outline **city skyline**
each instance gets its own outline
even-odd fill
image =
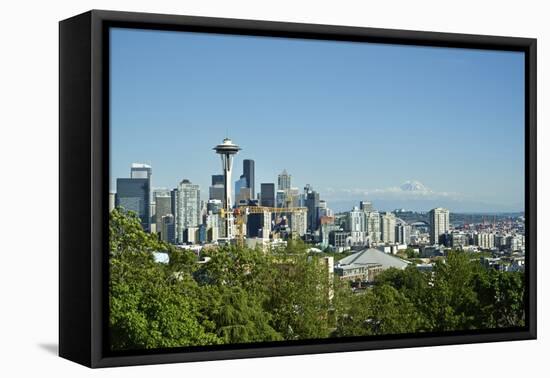
[[[175,32],[151,32],[116,29],[112,32],[111,155],[111,190],[117,177],[128,177],[128,166],[134,162],[148,163],[153,167],[152,186],[174,188],[185,178],[200,186],[202,199],[206,199],[211,174],[220,174],[219,159],[210,149],[224,136],[229,136],[244,149],[235,159],[233,182],[242,174],[242,160],[255,160],[256,192],[262,183],[277,183],[277,176],[285,169],[293,176],[293,186],[301,188],[310,183],[332,207],[338,202],[366,200],[382,203],[391,201],[405,204],[428,200],[455,202],[457,209],[446,203],[440,204],[457,212],[466,203],[479,202],[485,211],[523,211],[523,96],[513,89],[523,84],[523,54],[511,53],[401,46],[209,35]],[[407,180],[421,183],[420,190],[402,190]],[[434,59],[439,63],[435,69],[426,63]],[[222,55],[225,60],[213,59],[213,53]],[[368,59],[376,53],[376,65]]]

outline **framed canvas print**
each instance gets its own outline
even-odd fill
[[[60,22],[60,318],[59,355],[90,367],[99,367],[529,339],[536,338],[536,39],[102,11],[95,10]]]

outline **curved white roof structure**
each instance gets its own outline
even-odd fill
[[[368,265],[377,264],[381,265],[383,269],[394,268],[401,269],[405,269],[410,263],[392,255],[388,254],[376,249],[370,248],[358,252],[344,258],[338,261],[338,266],[351,265],[351,264],[362,265]]]

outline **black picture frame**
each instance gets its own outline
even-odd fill
[[[60,156],[59,197],[59,356],[90,367],[102,367],[289,355],[488,342],[535,339],[537,326],[536,305],[536,39],[352,27],[139,13],[93,10],[59,22],[59,152]],[[105,251],[108,244],[109,110],[108,28],[115,26],[148,29],[182,31],[343,41],[358,41],[391,44],[517,51],[525,52],[525,212],[527,253],[525,275],[527,282],[526,328],[435,334],[395,335],[382,337],[327,339],[305,342],[284,342],[249,345],[227,345],[223,347],[195,347],[148,351],[137,354],[110,352],[106,341],[108,306],[108,257]]]

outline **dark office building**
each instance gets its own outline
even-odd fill
[[[219,175],[212,175],[212,184],[209,188],[209,200],[217,199],[218,200],[222,201],[222,203],[224,202],[225,194],[225,185],[224,183],[225,179],[223,174]]]
[[[171,214],[175,216],[176,212],[176,202],[177,188],[175,188],[170,191],[171,203]]]
[[[121,207],[127,211],[132,211],[136,213],[141,220],[142,225],[145,231],[150,232],[150,178],[117,178],[117,185],[116,206]]]
[[[199,226],[198,233],[198,239],[199,243],[203,244],[206,243],[207,239],[207,229],[206,225],[202,224]]]
[[[212,186],[219,185],[224,185],[224,176],[223,174],[219,174],[217,175],[212,175],[211,178],[211,184]]]
[[[157,223],[157,230],[160,234],[161,240],[172,244],[176,244],[175,233],[175,223],[173,214],[169,214],[161,217],[160,223]]]
[[[247,237],[262,237],[263,233],[261,231],[266,227],[270,227],[270,224],[265,224],[266,220],[266,216],[262,213],[252,213],[247,216],[247,221],[246,225],[247,231]]]
[[[255,198],[255,165],[254,160],[246,159],[244,160],[243,161],[243,174],[246,179],[247,183],[247,187],[251,189],[251,198]]]
[[[160,232],[161,222],[162,217],[166,215],[172,214],[172,201],[171,196],[165,195],[160,196],[155,196],[155,222],[157,225],[157,232]]]
[[[275,207],[275,184],[273,183],[261,183],[261,185],[260,202],[261,206],[271,207]]]
[[[305,204],[307,208],[307,228],[310,232],[314,232],[318,227],[318,213],[319,201],[320,201],[318,192],[312,190],[306,193]]]

